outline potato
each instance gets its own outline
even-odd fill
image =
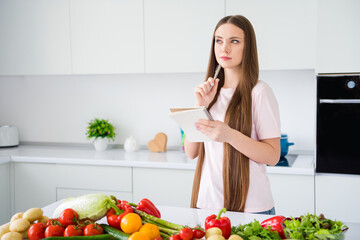
[[[10,223],[8,223],[3,225],[0,227],[0,239],[1,237],[1,236],[11,231],[9,229]]]
[[[206,239],[213,235],[222,235],[222,230],[220,228],[216,227],[212,227],[212,228],[207,229],[205,233],[205,235]]]
[[[222,235],[214,234],[212,236],[211,234],[209,238],[206,239],[209,240],[225,240],[225,239]]]
[[[16,220],[19,219],[21,219],[22,218],[24,213],[23,212],[19,212],[19,213],[14,214],[11,219],[10,222],[11,223]]]
[[[25,213],[24,211],[23,218],[28,220],[31,223],[41,218],[43,214],[43,210],[40,208],[30,208],[32,209],[28,209]]]
[[[18,219],[16,220],[10,224],[10,228],[9,228],[11,232],[22,232],[26,230],[30,227],[30,222],[26,219]]]
[[[22,238],[28,238],[28,229],[22,232],[18,232],[24,237]]]
[[[44,215],[39,219],[38,218],[38,222],[40,222],[46,224],[49,219],[50,218]]]
[[[243,238],[241,236],[234,234],[230,236],[228,240],[243,240]]]
[[[10,232],[8,233],[7,233],[1,237],[1,240],[22,240],[23,238],[23,237],[20,233],[16,232]]]

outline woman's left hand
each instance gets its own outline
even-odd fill
[[[231,134],[232,128],[231,128],[225,123],[217,120],[213,121],[208,120],[204,119],[200,119],[195,123],[198,130],[213,140],[217,142],[229,142],[229,141]]]

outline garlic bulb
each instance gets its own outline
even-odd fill
[[[134,137],[132,136],[131,136],[126,139],[124,144],[124,148],[126,152],[133,152],[138,150],[139,148],[138,144]]]

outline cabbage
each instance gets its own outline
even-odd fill
[[[96,221],[104,217],[110,208],[115,205],[115,201],[110,198],[110,197],[100,193],[97,194],[92,194],[84,195],[77,197],[72,197],[67,199],[60,205],[56,208],[53,214],[53,218],[58,218],[62,211],[68,208],[75,210],[79,215],[79,219],[89,218],[94,221]]]

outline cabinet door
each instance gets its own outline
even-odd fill
[[[139,168],[133,168],[133,200],[135,203],[139,201],[143,198],[147,198],[154,202],[154,204],[158,205],[182,207],[189,207],[190,205],[193,181],[195,171],[193,170],[165,169]]]
[[[323,213],[326,217],[331,219],[335,219],[346,222],[360,223],[360,210],[359,206],[360,192],[360,176],[356,175],[338,174],[317,174],[316,177],[316,213],[319,214]]]
[[[69,23],[69,4],[67,0],[30,0],[1,0],[0,5],[0,75],[21,75],[54,74],[71,74],[70,38]]]
[[[314,176],[295,175],[277,174],[268,174],[271,186],[273,196],[275,204],[276,213],[277,215],[292,216],[296,217],[308,213],[314,213],[315,200],[314,197]]]
[[[260,70],[303,69],[315,69],[316,43],[316,1],[310,0],[298,1],[276,0],[278,1],[257,0],[253,1],[241,0],[226,0],[226,15],[242,15],[249,19],[253,26],[256,33]]]
[[[73,73],[78,74],[137,73],[144,73],[144,53],[143,20],[143,7],[142,0],[123,1],[113,0],[70,0],[71,26],[72,54]]]
[[[317,65],[316,71],[319,73],[335,73],[360,72],[360,29],[359,25],[360,21],[360,1],[356,0],[346,0],[342,1],[332,0],[318,0],[318,18]]]
[[[52,203],[56,200],[55,181],[55,176],[59,173],[57,173],[55,168],[55,164],[29,163],[15,163],[14,176],[15,208],[15,212],[20,212],[25,211],[30,208],[39,207],[43,207]]]
[[[84,189],[61,188],[60,188],[56,188],[56,201],[57,201],[71,197],[77,197],[83,195],[97,193],[102,193],[109,196],[112,195],[121,200],[125,200],[129,202],[132,202],[132,193],[127,192],[107,191],[100,190]]]
[[[10,161],[9,159],[5,160],[4,157],[0,157],[0,209],[0,225],[7,223],[10,220],[11,216],[11,211],[10,213],[11,205],[11,192],[10,171],[11,173],[10,166]],[[6,161],[5,163],[1,163],[1,161]]]
[[[176,1],[152,0],[144,0],[145,44],[145,72],[149,73],[168,72],[205,72],[206,70],[209,57],[213,31],[217,23],[224,15],[224,0],[204,0],[194,1],[190,0]]]

